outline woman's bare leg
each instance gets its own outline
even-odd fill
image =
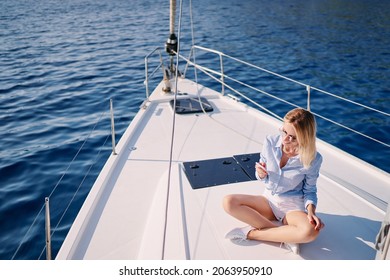
[[[312,226],[308,220],[307,215],[304,211],[292,211],[287,213],[283,221],[284,225],[277,227],[257,229],[253,230],[248,233],[248,239],[267,241],[277,242],[296,243],[305,243],[313,241],[317,237],[319,232],[315,230],[313,224]]]
[[[276,219],[270,207],[267,199],[263,196],[258,196],[238,194],[234,194],[232,195],[228,195],[224,197],[223,204],[225,211],[237,219],[250,225],[257,229],[272,228],[277,226],[271,221]]]

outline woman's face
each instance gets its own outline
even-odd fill
[[[283,127],[281,129],[282,142],[284,146],[291,147],[295,147],[299,145],[297,138],[294,126],[292,124],[285,122],[283,125]]]

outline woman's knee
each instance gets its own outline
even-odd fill
[[[285,218],[284,223],[287,224],[297,227],[297,239],[299,239],[299,243],[308,243],[313,241],[318,237],[319,233],[309,221],[307,217],[306,213],[297,211],[297,212],[288,212]]]
[[[304,226],[301,228],[302,240],[306,243],[314,241],[318,236],[319,235],[319,231],[315,230],[313,224],[312,226],[309,222],[308,224]]]
[[[237,196],[238,195],[230,194],[228,195],[226,195],[223,199],[223,206],[224,210],[228,213],[231,213],[233,209],[237,207],[239,204],[239,200]]]

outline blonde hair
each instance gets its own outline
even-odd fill
[[[284,121],[293,125],[299,145],[299,153],[301,161],[305,168],[309,168],[313,160],[315,159],[317,151],[316,148],[316,122],[313,114],[305,109],[299,108],[295,108],[287,113],[284,118]]]

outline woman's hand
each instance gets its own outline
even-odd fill
[[[322,229],[325,225],[317,215],[316,217],[315,211],[315,207],[313,204],[309,204],[307,207],[308,212],[307,216],[309,221],[313,226],[314,224],[314,229],[318,231]]]
[[[256,162],[255,169],[256,167],[256,171],[258,175],[261,179],[264,179],[268,174],[266,168],[266,163],[264,162]]]

